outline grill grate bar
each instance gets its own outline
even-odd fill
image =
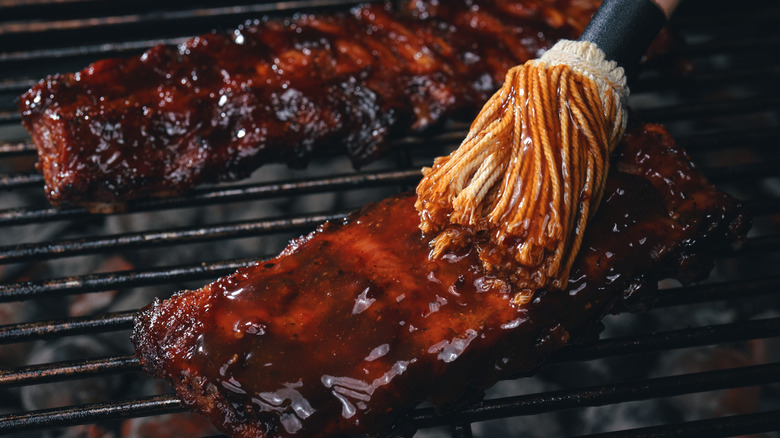
[[[632,382],[589,387],[489,400],[477,403],[451,414],[444,412],[438,413],[432,408],[420,408],[413,414],[412,421],[417,429],[456,423],[483,421],[502,417],[531,415],[581,407],[596,406],[662,397],[667,397],[689,393],[712,391],[743,386],[754,386],[780,381],[780,363],[769,364],[641,380]],[[186,410],[175,396],[162,395],[140,399],[43,410],[0,416],[0,433],[17,432],[43,428],[49,428],[148,415],[158,415]]]
[[[719,418],[671,424],[584,436],[578,438],[661,438],[685,437],[746,436],[750,434],[774,431],[780,429],[780,410],[747,414],[735,415]]]
[[[580,346],[567,346],[549,358],[547,363],[554,364],[592,360],[631,354],[638,354],[718,344],[722,342],[745,341],[780,336],[780,318],[769,319],[694,328],[679,329],[639,336],[601,339],[594,343]],[[59,362],[28,366],[10,370],[0,370],[0,387],[47,383],[107,374],[140,370],[140,362],[134,355],[79,361]]]
[[[761,111],[775,111],[780,105],[780,96],[760,94],[747,97],[730,97],[712,101],[699,102],[689,101],[668,106],[638,109],[636,115],[638,119],[650,122],[658,122],[666,120],[697,119],[723,115],[755,113]],[[21,122],[21,117],[17,112],[0,112],[0,123],[12,123],[17,124]]]
[[[190,8],[179,10],[157,11],[142,13],[95,17],[76,19],[15,22],[0,24],[0,36],[11,36],[18,34],[49,33],[59,31],[82,30],[141,24],[148,24],[165,23],[167,27],[178,21],[197,19],[221,17],[231,17],[252,14],[263,14],[308,8],[339,7],[349,7],[361,2],[353,0],[294,0],[290,1],[206,8]]]
[[[16,142],[12,142],[0,143],[0,158],[4,158],[13,156],[18,155],[31,155],[37,152],[32,142],[28,141],[18,141]]]
[[[200,189],[191,195],[173,198],[150,199],[133,202],[131,210],[135,212],[155,211],[165,209],[182,208],[259,199],[267,199],[273,197],[370,187],[399,183],[413,183],[420,179],[420,169],[393,170],[364,173],[346,174],[329,177],[276,183],[266,183],[210,189]],[[780,163],[780,158],[768,158],[758,162],[716,167],[706,167],[702,169],[710,180],[716,183],[723,183],[759,179],[776,176]],[[93,217],[81,207],[66,207],[56,208],[48,207],[36,209],[20,208],[0,210],[0,226],[19,225],[42,222]],[[0,190],[10,190],[44,185],[43,176],[39,174],[17,175],[0,175]],[[768,205],[774,205],[775,200],[767,200]]]
[[[8,143],[4,143],[0,144],[0,158],[10,157],[18,155],[23,155],[32,154],[36,152],[34,145],[30,142],[24,141],[18,141],[20,142]]]
[[[256,257],[179,266],[170,266],[162,268],[137,271],[123,271],[48,279],[38,282],[34,281],[0,284],[0,303],[45,298],[53,296],[70,295],[169,283],[212,279],[229,274],[241,267],[246,266],[258,260],[264,260],[273,256],[260,256]],[[736,282],[713,283],[661,290],[659,300],[656,306],[668,306],[728,298],[738,287],[741,296],[749,296],[760,295],[774,289],[780,288],[780,275],[754,279],[747,278]]]
[[[82,30],[111,27],[125,25],[164,23],[168,25],[187,20],[221,17],[231,17],[250,14],[256,14],[260,15],[272,12],[281,12],[311,8],[337,7],[346,8],[362,2],[351,0],[292,0],[294,1],[226,6],[205,8],[190,8],[174,10],[155,11],[109,16],[99,16],[77,19],[56,19],[52,20],[12,22],[0,25],[0,35],[6,35],[40,33],[49,33],[53,31]]]
[[[643,92],[654,92],[671,89],[688,89],[699,86],[708,87],[715,85],[733,85],[737,83],[747,83],[754,84],[760,81],[776,81],[780,74],[780,66],[758,66],[760,67],[739,68],[698,74],[690,77],[682,77],[663,75],[655,77],[640,78],[630,85],[632,95]]]
[[[278,183],[235,186],[197,191],[192,195],[174,198],[151,199],[134,202],[128,210],[135,212],[157,211],[167,209],[195,207],[224,203],[266,199],[282,196],[373,187],[401,183],[416,183],[420,178],[420,171],[416,169],[401,171],[383,171],[371,173],[351,174],[325,178]],[[0,210],[0,226],[21,225],[44,222],[94,217],[81,207],[49,207],[36,209],[21,208]],[[710,169],[711,180],[718,182],[735,181],[747,178],[759,178],[773,176],[780,164],[780,159],[769,160],[759,163]],[[755,214],[772,214],[780,212],[780,198],[768,198],[745,201],[746,206]]]
[[[40,49],[26,51],[8,52],[0,52],[0,63],[59,60],[67,58],[84,57],[90,57],[94,56],[105,57],[110,55],[127,56],[143,51],[149,48],[160,44],[175,45],[183,43],[189,39],[185,37],[178,38],[165,38],[134,41],[127,41],[78,46],[62,48]],[[0,122],[5,121],[7,116],[0,114]]]
[[[763,111],[776,111],[780,104],[780,96],[756,95],[748,97],[731,97],[714,101],[699,102],[693,101],[662,107],[649,108],[637,110],[637,118],[648,122],[679,121],[683,119],[697,119],[736,114],[740,115],[751,114]]]
[[[780,234],[775,234],[750,238],[746,240],[741,248],[723,254],[727,256],[734,256],[750,254],[754,253],[775,252],[780,248]]]
[[[680,329],[628,337],[620,337],[603,339],[587,345],[570,345],[553,354],[546,363],[557,363],[592,360],[615,356],[645,353],[718,344],[718,343],[742,341],[780,336],[780,317],[759,320],[691,328]]]
[[[675,136],[676,143],[690,151],[696,151],[709,152],[723,148],[744,148],[748,147],[769,148],[777,148],[773,142],[780,137],[780,128],[774,127],[763,127],[761,128],[737,128],[729,130],[721,130],[713,132],[703,132],[692,135],[683,135]]]
[[[27,341],[46,338],[96,332],[101,330],[112,331],[131,328],[136,311],[128,311],[95,316],[16,324],[0,326],[0,344]],[[663,290],[659,291],[658,300],[653,306],[657,308],[734,298],[735,287],[739,286],[739,297],[742,298],[770,293],[776,290],[778,281],[777,277],[749,281],[729,282]]]
[[[316,214],[276,219],[227,223],[198,228],[184,228],[153,232],[130,233],[103,237],[95,237],[39,243],[30,243],[0,247],[0,264],[6,264],[75,256],[80,255],[99,253],[111,250],[120,250],[146,248],[163,245],[174,245],[201,242],[214,240],[246,237],[284,231],[300,231],[312,228],[325,222],[342,220],[350,212],[338,212],[327,214]],[[780,235],[761,236],[748,239],[740,252],[771,251],[777,248],[772,246],[780,241]]]
[[[717,183],[734,182],[742,180],[747,180],[760,179],[777,176],[780,168],[780,158],[766,158],[759,162],[712,168],[708,168],[705,174],[709,180]]]
[[[725,86],[744,83],[754,84],[758,81],[776,81],[780,75],[780,66],[760,66],[758,67],[743,67],[734,69],[697,74],[693,77],[681,77],[674,75],[664,74],[657,76],[639,78],[631,84],[632,96],[645,92],[655,92],[660,90],[689,88],[693,86],[703,86],[707,87],[725,85]],[[14,79],[16,80],[0,81],[0,93],[6,93],[20,95],[35,85],[39,81],[36,79]],[[33,146],[29,145],[28,150]]]
[[[780,213],[780,198],[770,198],[768,199],[760,199],[746,200],[742,202],[746,209],[751,212],[754,218],[763,215],[767,215]]]
[[[37,322],[7,325],[0,326],[0,344],[20,342],[28,342],[33,340],[51,338],[49,337],[93,333],[101,331],[117,331],[132,328],[136,311],[108,313],[94,316]]]
[[[18,414],[0,416],[0,433],[7,433],[93,423],[102,421],[179,412],[187,410],[175,396],[161,395],[147,398],[107,403],[99,403],[65,408],[41,410]]]
[[[780,276],[751,279],[742,279],[735,281],[730,281],[664,289],[659,290],[656,299],[653,304],[653,308],[661,308],[733,299],[737,296],[742,297],[753,297],[768,293],[775,293],[780,287]],[[739,291],[737,295],[734,291]]]
[[[40,283],[32,282],[23,282],[12,284],[0,284],[0,303],[24,300],[45,298],[57,295],[86,293],[167,283],[179,281],[189,281],[210,279],[229,274],[241,267],[246,266],[258,260],[270,258],[265,256],[254,258],[249,258],[208,263],[202,263],[185,266],[177,266],[141,271],[125,271],[77,276],[46,280]]]
[[[452,144],[454,146],[460,143],[466,135],[468,130],[468,125],[463,122],[451,122],[448,129],[435,134],[430,134],[401,137],[390,141],[389,143],[390,149],[415,146],[416,147],[432,145]],[[15,142],[0,143],[0,158],[4,156],[11,156],[19,154],[34,154],[37,152],[33,143],[28,139]]]
[[[343,191],[354,188],[363,188],[383,185],[418,181],[422,177],[419,169],[411,170],[392,170],[335,175],[319,178],[282,182],[264,183],[199,190],[188,196],[172,198],[149,199],[132,203],[129,210],[133,212],[139,212],[208,205],[219,203],[236,202],[257,199],[266,199],[280,196],[329,191]],[[47,221],[84,218],[93,216],[84,209],[77,207],[62,207],[64,208],[18,209],[0,210],[0,225],[15,225]]]
[[[780,135],[780,129],[773,127],[753,127],[749,128],[735,128],[711,132],[702,132],[691,135],[675,135],[675,141],[679,146],[692,150],[697,150],[706,147],[708,151],[732,147],[774,147],[773,141]],[[438,146],[449,144],[454,147],[461,142],[467,133],[467,126],[453,121],[452,128],[434,135],[403,137],[390,142],[392,149],[403,147],[424,147],[432,144]],[[0,143],[0,158],[26,154],[32,155],[37,152],[33,142],[21,140],[14,142]]]
[[[152,39],[111,42],[107,42],[99,44],[88,44],[46,49],[35,49],[23,51],[14,51],[0,52],[0,63],[16,62],[43,61],[87,56],[101,58],[111,55],[118,55],[129,56],[137,53],[159,44],[170,45],[176,45],[187,41],[190,37],[170,37]],[[714,53],[723,55],[733,53],[743,54],[775,48],[780,42],[780,37],[751,37],[747,36],[739,38],[733,36],[729,39],[696,43],[686,45],[682,54],[689,59],[696,57],[710,56]]]
[[[691,393],[711,391],[739,387],[761,385],[780,381],[780,363],[761,365],[648,379],[636,381],[549,392],[542,394],[533,394],[479,402],[451,414],[443,412],[438,413],[432,408],[422,408],[417,410],[412,418],[418,428],[436,427],[454,422],[466,421],[471,422],[484,421],[503,417],[532,415],[546,412],[585,407],[599,406],[653,398],[668,397]]]
[[[45,183],[42,175],[35,173],[30,173],[28,174],[0,174],[0,190],[10,190],[30,187],[41,186]]]
[[[85,2],[94,1],[92,0],[0,0],[0,8],[10,8],[22,6],[27,6],[34,5],[41,6],[57,4],[57,5],[64,4],[80,3]]]
[[[682,3],[672,19],[678,28],[691,29],[707,28],[717,32],[718,30],[728,26],[736,21],[748,26],[755,30],[757,22],[770,23],[775,23],[780,16],[780,10],[774,0],[764,0],[754,1],[750,8],[743,10],[737,10],[725,8],[712,8],[712,0],[689,0]],[[706,12],[700,9],[706,6],[710,6]]]
[[[728,130],[722,130],[714,132],[703,132],[692,135],[675,135],[675,140],[678,145],[691,151],[695,151],[705,148],[707,152],[718,149],[739,147],[774,148],[773,141],[780,137],[780,129],[773,127],[758,127],[756,128],[735,128]],[[432,144],[440,145],[445,144],[451,144],[454,148],[466,135],[468,130],[459,125],[457,129],[453,129],[431,136],[418,136],[401,138],[391,142],[392,148],[416,146],[421,147]],[[36,148],[30,141],[19,141],[17,142],[0,143],[0,158],[26,154],[36,154]]]
[[[109,250],[144,248],[163,245],[172,245],[251,236],[284,231],[298,231],[310,229],[326,221],[342,220],[349,212],[337,212],[328,214],[314,214],[276,219],[228,223],[208,226],[200,228],[184,228],[153,232],[130,233],[103,237],[94,237],[36,244],[21,244],[0,248],[0,263],[14,263],[97,253]]]
[[[21,368],[14,370],[0,370],[0,386],[35,384],[54,382],[77,378],[82,378],[106,374],[140,370],[140,362],[138,358],[132,355],[106,358],[36,365]]]
[[[734,53],[742,54],[763,53],[772,53],[765,50],[775,50],[780,43],[780,37],[773,35],[770,36],[763,36],[743,38],[728,38],[687,45],[684,51],[684,56],[689,59],[696,57],[707,57],[715,55],[724,55]]]

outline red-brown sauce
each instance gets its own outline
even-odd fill
[[[663,129],[651,126],[630,136],[608,181],[603,201],[589,228],[565,291],[537,291],[532,301],[520,308],[509,304],[515,292],[504,281],[485,275],[474,248],[430,261],[427,240],[420,235],[413,194],[383,200],[338,224],[332,224],[292,243],[279,257],[243,269],[197,291],[186,292],[148,307],[139,316],[133,339],[146,369],[171,381],[185,402],[208,414],[218,427],[235,436],[315,436],[376,432],[391,426],[401,415],[420,401],[451,402],[471,388],[483,388],[508,375],[532,371],[541,360],[573,338],[592,334],[602,316],[617,302],[628,306],[653,289],[659,276],[682,275],[684,279],[705,274],[710,249],[743,236],[748,222],[734,200],[714,189],[691,167],[683,153],[673,149]]]
[[[356,164],[365,164],[383,153],[386,139],[393,133],[425,128],[448,116],[474,112],[500,84],[507,69],[536,56],[562,37],[575,38],[598,1],[575,2],[559,0],[552,3],[528,2],[525,9],[510,8],[512,2],[453,2],[441,9],[432,2],[411,2],[400,9],[381,4],[364,5],[347,12],[250,21],[230,32],[213,32],[190,39],[177,47],[157,45],[138,57],[100,60],[79,72],[53,75],[41,81],[19,99],[19,110],[39,152],[50,200],[55,203],[66,201],[109,210],[131,199],[184,193],[200,182],[242,179],[265,162],[283,162],[302,167],[314,153],[322,153],[337,146],[346,150]],[[547,10],[566,11],[570,21],[549,20]]]
[[[426,244],[414,230],[414,214],[398,215],[398,205],[382,205],[357,220],[357,224],[304,243],[295,254],[255,266],[213,284],[203,318],[210,330],[200,335],[190,354],[193,367],[222,389],[237,411],[256,415],[262,411],[275,413],[283,434],[306,433],[338,426],[357,432],[388,422],[381,407],[396,405],[417,391],[413,383],[435,378],[434,368],[448,366],[463,354],[489,349],[498,337],[492,333],[518,325],[525,312],[509,306],[510,290],[503,282],[483,275],[472,254],[449,255],[439,262],[428,262]],[[400,202],[411,206],[409,197]],[[388,245],[390,239],[402,240]]]

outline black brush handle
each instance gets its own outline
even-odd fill
[[[667,16],[656,3],[650,0],[604,0],[601,5],[578,40],[592,42],[605,52],[607,59],[616,61],[626,72],[628,77],[638,65],[641,58],[667,20]]]

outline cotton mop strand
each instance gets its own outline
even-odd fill
[[[458,149],[448,156],[436,158],[432,167],[423,169],[423,178],[418,186],[416,207],[420,215],[420,229],[431,241],[431,258],[438,258],[449,251],[456,251],[474,242],[482,262],[488,273],[501,273],[510,280],[516,291],[514,303],[526,303],[537,289],[561,289],[566,287],[570,269],[580,248],[583,231],[602,198],[611,154],[626,129],[628,88],[624,68],[612,59],[636,63],[665,21],[666,15],[653,4],[654,24],[648,25],[647,9],[639,11],[637,4],[649,4],[648,0],[606,0],[579,41],[560,41],[540,58],[512,68],[507,74],[504,85],[484,106]],[[621,33],[639,34],[641,41],[628,44]],[[608,57],[600,46],[618,55]],[[624,26],[611,26],[618,19]]]

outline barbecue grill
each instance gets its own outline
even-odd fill
[[[372,201],[416,186],[420,167],[457,146],[468,126],[455,121],[419,135],[395,139],[391,155],[357,171],[343,157],[317,156],[308,168],[294,171],[280,165],[266,165],[245,181],[201,187],[188,197],[134,202],[126,213],[106,216],[91,215],[76,207],[50,208],[42,194],[43,178],[34,171],[35,152],[15,110],[14,99],[47,73],[77,70],[96,58],[133,55],[156,43],[178,43],[191,36],[260,16],[351,7],[355,2],[336,0],[269,2],[154,2],[143,0],[125,4],[98,0],[0,0],[0,431],[17,436],[129,436],[134,421],[189,421],[179,400],[164,385],[142,374],[128,339],[135,311],[154,297],[199,286],[259,258],[276,254],[291,238]],[[565,348],[551,358],[535,376],[501,382],[484,398],[468,399],[441,411],[421,405],[398,431],[399,436],[498,436],[506,431],[525,436],[779,436],[780,416],[780,276],[775,268],[780,260],[780,98],[776,84],[780,77],[780,4],[771,0],[748,0],[733,12],[733,1],[686,0],[671,23],[683,42],[671,54],[651,60],[632,84],[632,107],[638,119],[663,123],[719,187],[743,200],[755,219],[745,246],[720,253],[710,279],[691,286],[662,281],[657,300],[648,312],[607,316],[601,340]]]

